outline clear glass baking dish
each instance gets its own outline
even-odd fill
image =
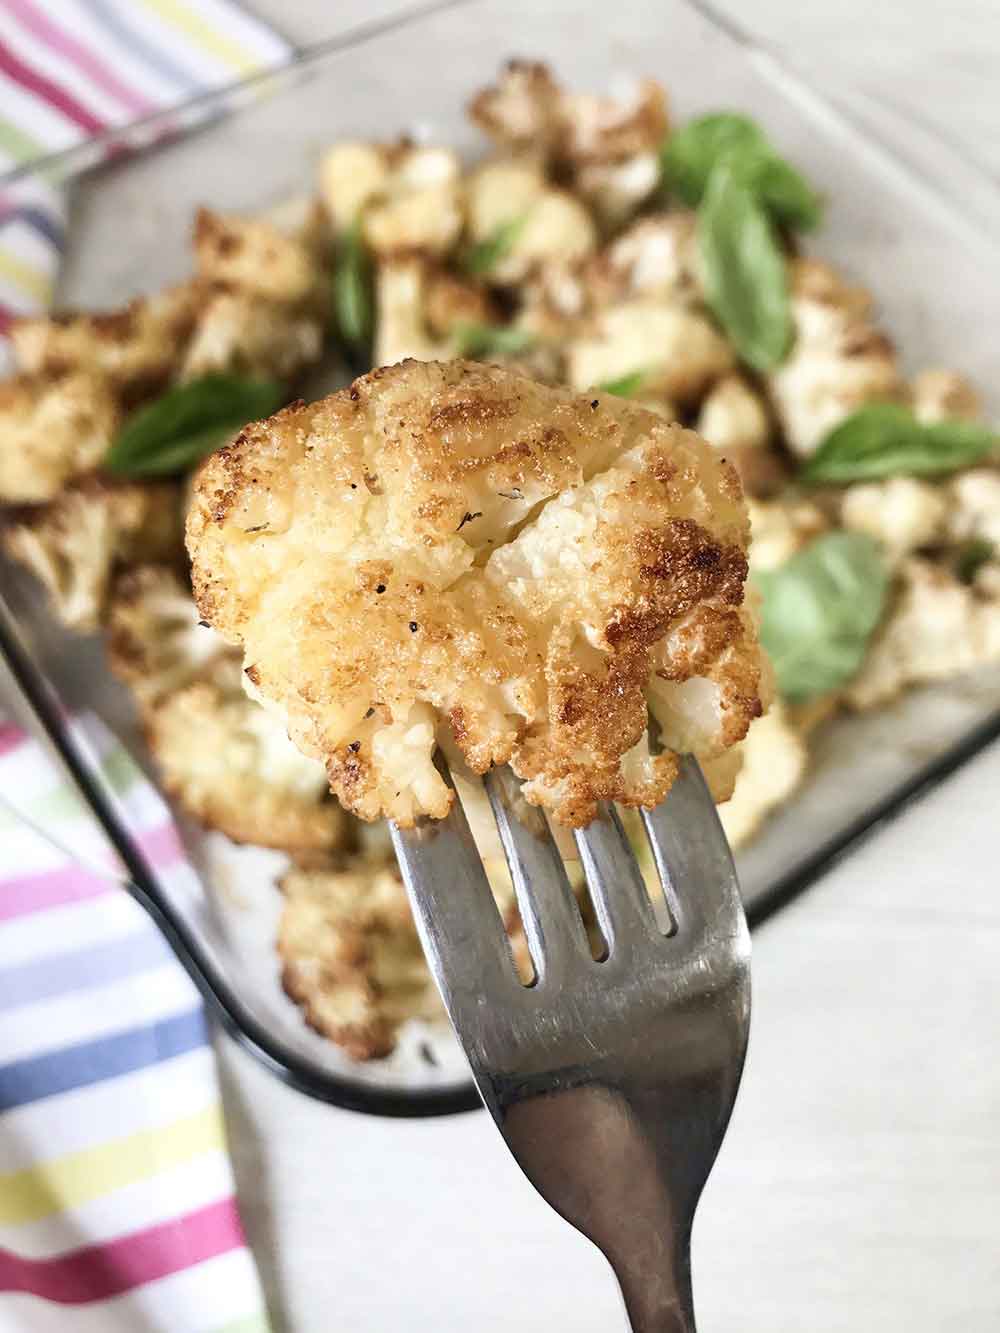
[[[948,172],[922,177],[853,126],[835,104],[699,5],[621,0],[612,8],[574,0],[474,0],[435,7],[337,40],[278,74],[254,80],[114,138],[145,150],[100,166],[94,146],[44,165],[48,173],[73,179],[68,251],[59,293],[62,304],[107,307],[185,275],[190,218],[198,204],[239,211],[263,210],[309,190],[322,149],[338,137],[390,138],[412,129],[476,154],[483,147],[461,112],[466,100],[510,54],[547,60],[569,85],[603,89],[621,75],[650,73],[666,81],[677,120],[719,107],[748,111],[828,195],[827,221],[813,245],[875,291],[909,370],[936,363],[957,367],[976,379],[995,417],[998,407],[992,332],[1000,322],[1000,288],[990,227],[1000,231],[1000,200],[978,179],[975,218],[934,184]],[[84,760],[81,774],[126,859],[138,896],[149,906],[233,1033],[282,1077],[312,1095],[360,1110],[397,1115],[439,1114],[478,1104],[450,1035],[415,1031],[388,1061],[359,1066],[309,1031],[281,990],[270,940],[277,911],[273,856],[230,847],[178,820],[203,886],[181,897],[150,871]],[[1000,669],[911,694],[882,713],[832,721],[814,740],[811,773],[804,787],[738,860],[749,915],[756,923],[811,881],[860,836],[1000,734]],[[152,773],[127,696],[102,667],[100,643],[69,636],[52,622],[29,580],[4,566],[5,614],[0,645],[71,763],[77,761],[59,711],[89,709],[98,715]],[[157,144],[164,130],[207,117],[193,133]]]

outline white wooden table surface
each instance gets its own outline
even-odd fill
[[[707,1333],[937,1333],[946,1328],[992,1333],[1000,1326],[1000,967],[1000,746],[993,749],[883,832],[761,931],[754,942],[754,1037],[733,1126],[699,1211],[694,1257],[701,1326]],[[616,1291],[602,1258],[536,1199],[483,1114],[431,1122],[383,1122],[319,1106],[283,1089],[225,1041],[219,1042],[231,1136],[246,1223],[279,1328],[301,1333],[495,1329],[602,1331],[622,1326]],[[809,5],[790,0],[724,6],[752,31],[833,80],[895,139],[938,138],[1000,179],[1000,10],[994,0],[962,0],[946,8],[915,0]],[[303,46],[366,18],[404,11],[406,0],[327,5],[319,0],[253,0],[256,10]],[[498,57],[517,50],[516,32],[497,33]]]

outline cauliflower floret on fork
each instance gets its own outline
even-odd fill
[[[313,406],[297,405],[247,429],[207,464],[198,479],[187,528],[196,597],[203,617],[244,651],[248,679],[307,753],[324,758],[333,789],[347,807],[367,820],[388,814],[405,825],[424,813],[443,818],[452,798],[431,760],[440,729],[475,772],[508,761],[525,783],[526,796],[567,824],[587,824],[601,799],[654,805],[671,787],[679,748],[710,755],[741,739],[760,706],[761,663],[752,619],[742,606],[749,527],[737,473],[697,437],[613,396],[576,396],[497,368],[464,363],[403,363],[371,373]],[[650,706],[659,720],[663,751],[651,755],[646,732]]]

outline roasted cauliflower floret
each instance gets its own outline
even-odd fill
[[[930,424],[950,419],[980,420],[982,416],[982,402],[976,389],[965,377],[954,371],[934,368],[926,370],[917,375],[910,386],[910,398],[915,416],[923,423]]]
[[[587,162],[573,174],[573,188],[593,211],[604,230],[609,231],[621,226],[633,216],[652,196],[659,186],[661,177],[659,157],[655,151],[645,151],[619,162]]]
[[[447,149],[413,144],[382,145],[345,142],[334,146],[326,155],[320,169],[320,193],[335,230],[342,233],[360,217],[365,241],[377,255],[388,256],[415,251],[440,256],[452,249],[459,237],[463,223],[459,182],[460,164],[456,153]]]
[[[872,322],[872,301],[868,292],[848,285],[833,268],[819,260],[800,258],[790,262],[791,304],[795,337],[791,351],[781,366],[767,377],[769,390],[789,448],[801,457],[812,454],[832,428],[865,402],[898,398],[903,392],[895,351],[889,339]]]
[[[348,390],[249,427],[201,472],[187,528],[196,595],[202,615],[245,652],[249,677],[262,698],[287,715],[291,734],[308,752],[325,758],[334,792],[363,819],[388,814],[406,824],[422,813],[443,817],[452,799],[431,761],[438,726],[445,726],[474,772],[508,761],[525,781],[526,796],[565,823],[586,824],[600,799],[655,804],[673,781],[676,750],[690,741],[708,754],[740,739],[759,708],[760,661],[752,627],[741,608],[748,530],[737,476],[696,436],[612,397],[578,397],[487,366],[406,363],[362,377]],[[647,690],[663,730],[664,754],[648,755]]]
[[[518,152],[528,151],[550,157],[563,164],[619,162],[659,148],[668,127],[666,96],[662,86],[652,79],[637,80],[622,89],[620,97],[564,92],[544,64],[512,59],[502,69],[496,85],[481,90],[469,105],[469,115],[494,141]]]
[[[110,447],[121,417],[115,395],[104,376],[85,370],[58,374],[21,374],[0,383],[0,500],[7,502],[37,502],[52,499],[69,480],[93,469]]]
[[[251,291],[219,289],[208,295],[185,353],[180,372],[180,379],[189,380],[210,373],[223,372],[288,380],[319,360],[323,347],[324,331],[321,319],[311,310],[260,297]]]
[[[238,842],[280,849],[300,857],[336,851],[345,837],[346,815],[330,795],[322,765],[301,753],[289,740],[283,722],[246,695],[205,680],[198,680],[163,697],[146,714],[147,740],[166,789],[192,818]]]
[[[996,555],[1000,556],[1000,470],[992,468],[977,468],[957,475],[945,485],[943,503],[947,515],[945,525],[947,539],[953,543],[963,543],[973,540],[986,541],[994,546]]]
[[[201,623],[188,584],[172,566],[150,564],[126,570],[113,581],[106,622],[106,639],[109,665],[116,676],[130,687],[143,710],[196,679],[227,680],[232,688],[239,689],[240,656],[211,629]]]
[[[277,939],[283,988],[301,1008],[309,1025],[359,1061],[387,1056],[395,1048],[398,1029],[409,1019],[438,1020],[444,1016],[437,990],[430,977],[398,869],[387,863],[369,865],[362,861],[343,869],[288,872],[279,883],[285,898]]]
[[[18,369],[31,373],[64,374],[69,371],[87,371],[104,376],[128,399],[155,391],[166,383],[181,359],[203,297],[201,284],[188,282],[151,297],[137,298],[121,310],[92,314],[72,312],[14,320],[9,334]]]
[[[774,700],[767,714],[752,723],[745,739],[737,748],[742,762],[731,798],[720,807],[720,816],[731,845],[736,849],[748,843],[770,812],[788,799],[802,781],[807,763],[806,747],[797,731],[790,725],[780,701]]]
[[[468,105],[469,115],[495,142],[517,152],[530,151],[547,153],[557,142],[561,131],[559,120],[563,92],[544,63],[514,59],[507,62],[502,69],[496,85],[481,90]]]
[[[500,229],[508,226],[512,229],[507,248],[490,270],[489,277],[493,283],[510,285],[519,283],[548,262],[571,265],[593,251],[597,241],[596,229],[586,208],[567,191],[552,186],[536,162],[511,160],[489,162],[471,173],[467,181],[468,234],[475,244],[495,237]]]
[[[772,423],[766,401],[744,376],[735,373],[726,376],[715,384],[701,404],[696,426],[698,433],[734,463],[749,494],[753,496],[767,496],[779,489],[785,479],[786,471],[781,455],[771,447]]]
[[[816,537],[828,529],[830,524],[824,513],[811,501],[787,498],[769,501],[751,500],[749,506],[752,539],[750,553],[751,572],[768,572],[777,568]]]
[[[420,360],[446,359],[456,352],[454,333],[459,325],[490,323],[497,317],[488,295],[481,287],[456,277],[418,254],[379,261],[375,277],[376,324],[374,353],[377,364],[392,364],[408,357]]]
[[[10,511],[2,537],[6,552],[32,572],[45,587],[56,615],[69,627],[83,632],[96,629],[104,617],[112,576],[117,569],[127,564],[176,560],[182,555],[179,489],[171,483],[117,482],[91,477],[74,484],[45,504]]]
[[[882,481],[853,485],[845,491],[841,505],[841,523],[849,530],[865,532],[882,542],[888,557],[897,561],[924,547],[931,545],[941,537],[949,505],[942,489],[914,478],[898,477]]]
[[[212,284],[240,289],[279,303],[298,304],[315,297],[323,276],[310,247],[299,237],[285,234],[270,221],[214,212],[201,207],[196,213],[193,237],[194,253],[199,276]]]
[[[596,305],[606,305],[637,297],[692,304],[699,301],[702,289],[695,214],[687,210],[675,210],[642,218],[613,239],[588,265],[585,277],[589,298]]]
[[[1000,598],[962,584],[944,569],[928,560],[913,558],[905,562],[900,570],[901,584],[895,603],[871,646],[863,667],[845,694],[849,704],[862,710],[890,700],[908,686],[948,678],[989,662],[1000,661]]]
[[[697,401],[712,383],[731,369],[735,361],[730,345],[706,318],[681,304],[634,300],[602,310],[593,317],[566,350],[569,383],[578,390],[606,384],[637,373],[641,378],[642,393],[663,394],[685,405]]]

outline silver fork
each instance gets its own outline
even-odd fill
[[[523,1172],[546,1200],[603,1251],[617,1274],[633,1333],[694,1333],[689,1247],[695,1208],[729,1122],[745,1058],[750,1013],[749,938],[731,855],[703,776],[693,760],[686,759],[667,801],[644,817],[671,920],[668,934],[661,929],[618,817],[610,807],[576,838],[607,955],[595,962],[566,872],[540,812],[526,803],[510,770],[494,769],[484,780],[508,861],[536,975],[531,986],[519,981],[492,894],[458,800],[447,820],[391,832],[425,951],[480,1092]]]

